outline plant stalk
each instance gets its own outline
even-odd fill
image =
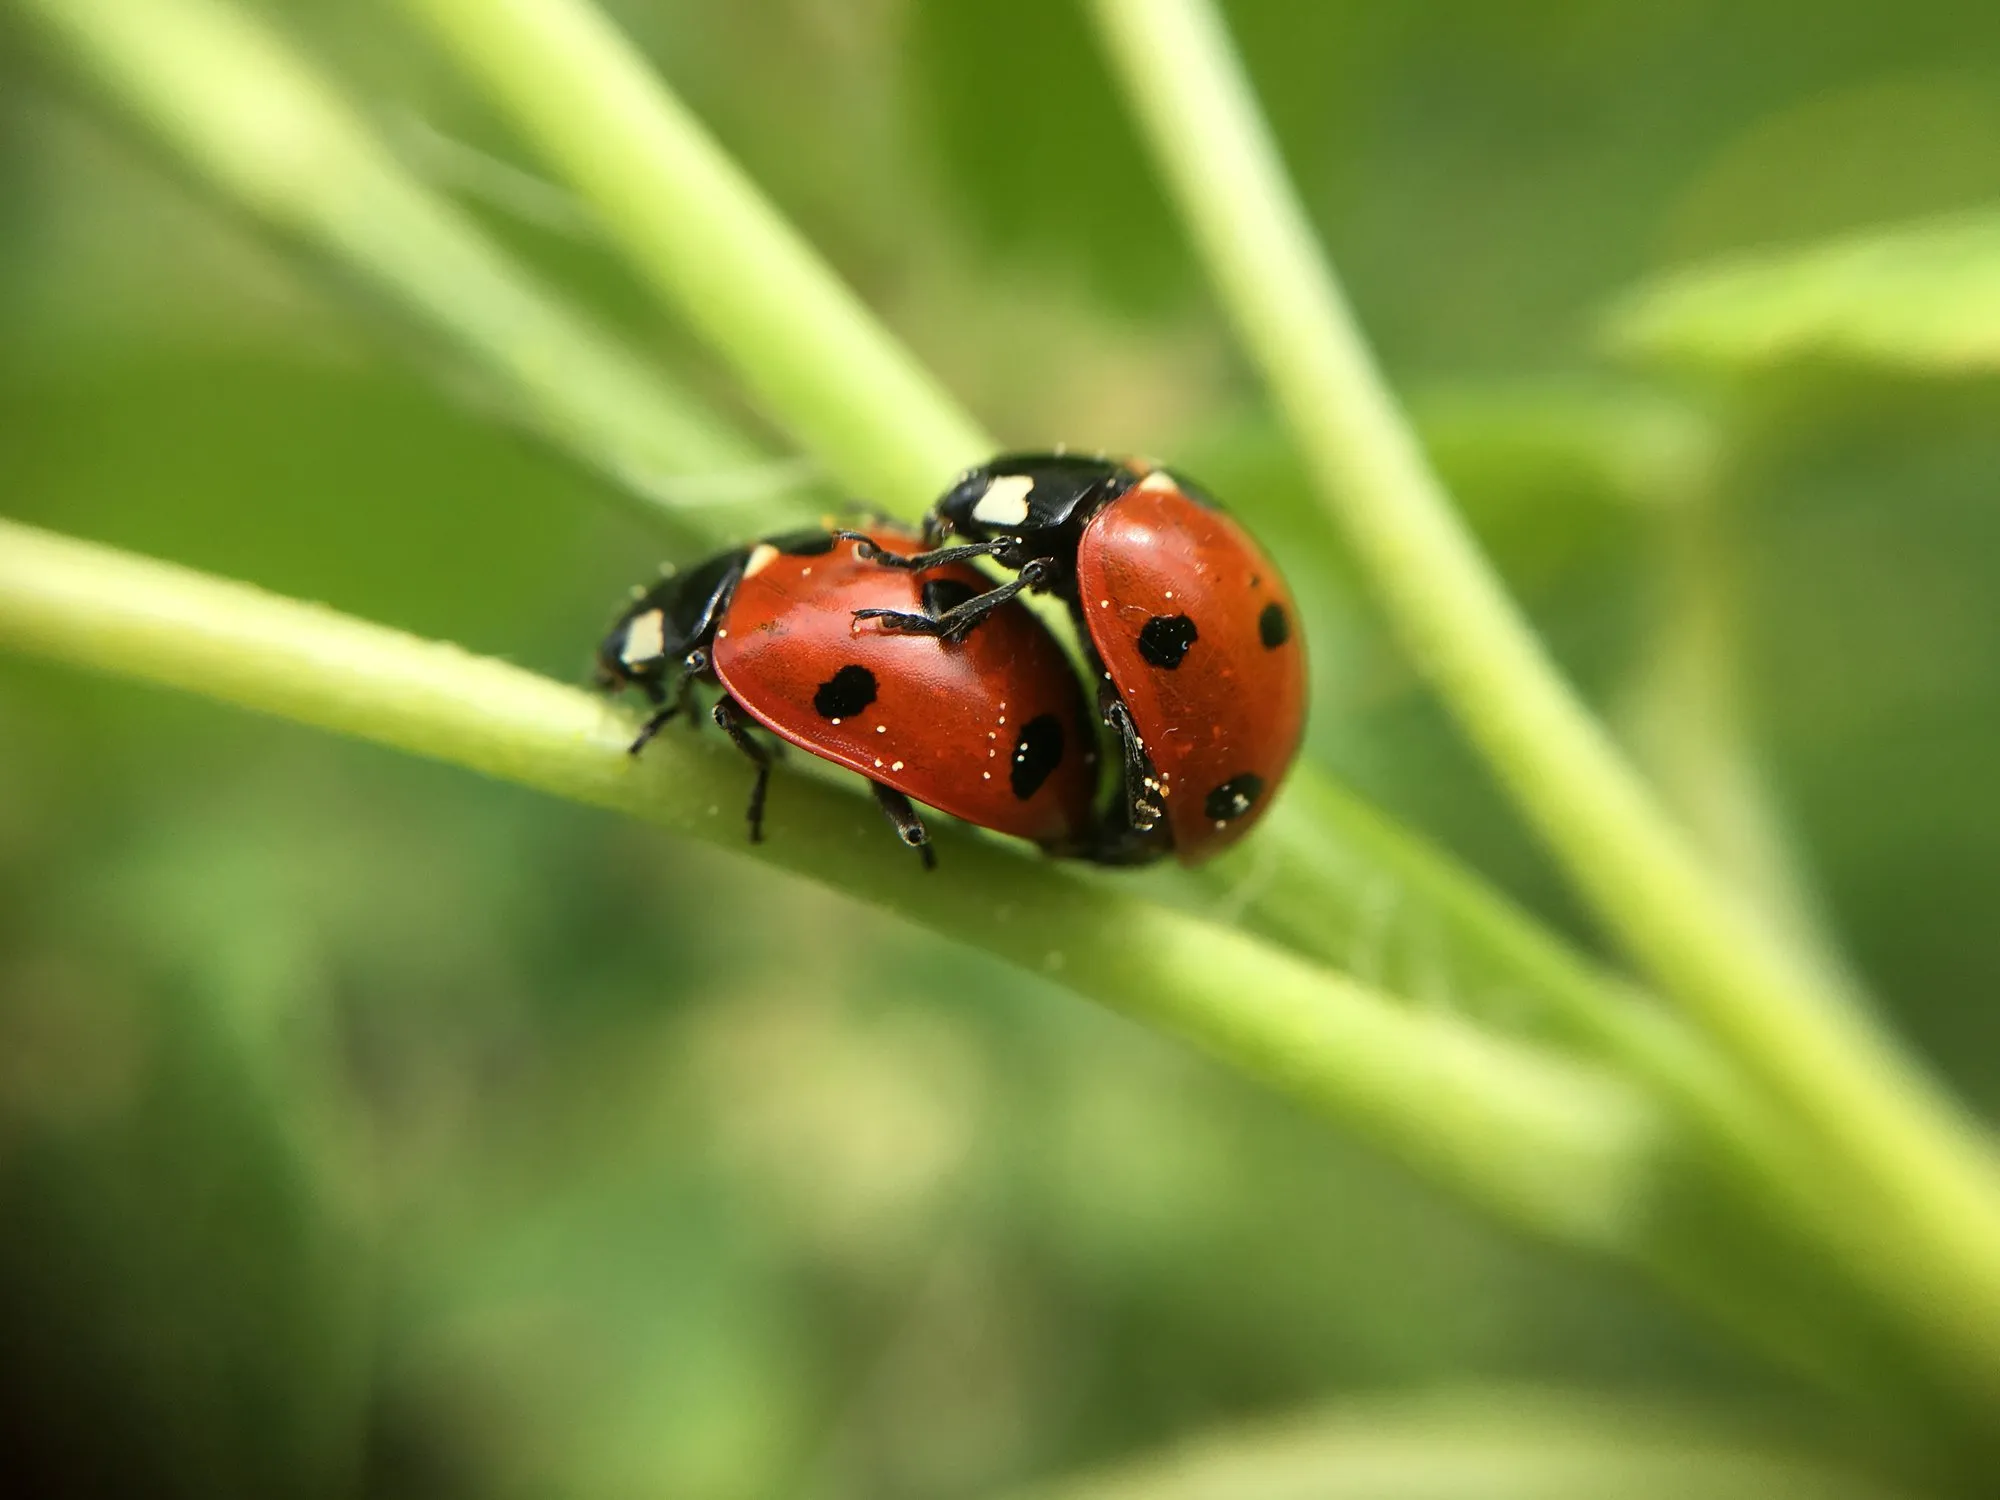
[[[509,259],[463,213],[404,169],[355,107],[280,37],[231,4],[197,0],[14,0],[207,180],[241,208],[304,244],[436,338],[485,387],[494,388],[507,414],[580,457],[647,504],[648,513],[690,539],[704,529],[685,501],[693,481],[740,474],[768,461],[689,391],[676,386]]]
[[[741,819],[748,770],[718,735],[670,733],[629,757],[634,718],[605,700],[488,658],[158,561],[0,520],[0,643],[137,681],[172,687],[466,768],[580,803],[615,809],[833,887],[1052,981],[1206,1051],[1247,1077],[1286,1094],[1501,1217],[1561,1244],[1643,1265],[1777,1358],[1907,1432],[1952,1421],[1906,1410],[1908,1390],[1883,1377],[1897,1356],[1846,1295],[1769,1236],[1740,1184],[1652,1093],[1599,1064],[1487,1031],[1466,1019],[1319,969],[1239,931],[1122,893],[1108,880],[1083,880],[1016,845],[949,824],[933,828],[944,873],[925,873],[867,800],[826,779],[781,775],[771,800],[769,841],[752,847]]]
[[[955,473],[993,453],[993,441],[874,317],[750,181],[599,9],[578,0],[406,0],[456,58],[489,92],[563,178],[596,207],[614,241],[653,289],[703,335],[779,421],[857,497],[913,513],[937,496]]]
[[[484,657],[175,566],[0,520],[0,641],[82,666],[183,690],[465,767],[580,802],[609,807],[810,877],[1003,958],[1201,1047],[1253,1077],[1340,1119],[1513,1219],[1570,1243],[1611,1251],[1641,1228],[1650,1176],[1668,1160],[1666,1126],[1643,1094],[1606,1071],[1486,1034],[1453,1016],[1413,1009],[1237,932],[1064,875],[1038,857],[952,827],[937,830],[944,876],[926,873],[860,796],[816,779],[781,777],[765,844],[749,846],[741,816],[748,774],[718,735],[664,735],[639,759],[625,753],[635,724],[606,700]]]
[[[1205,0],[1091,0],[1102,38],[1154,155],[1243,342],[1264,373],[1334,517],[1363,561],[1406,643],[1536,828],[1613,931],[1755,1083],[1819,1142],[1853,1204],[1850,1224],[1877,1226],[1854,1251],[1882,1294],[1895,1297],[1935,1350],[1991,1401],[2000,1404],[2000,1176],[1984,1142],[1953,1103],[1844,995],[1830,991],[1698,856],[1547,658],[1454,511],[1387,388],[1293,193],[1221,20]]]

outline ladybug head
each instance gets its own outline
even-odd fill
[[[595,681],[604,691],[615,691],[630,686],[656,682],[677,654],[669,651],[668,628],[665,612],[657,603],[647,598],[621,618],[601,643],[597,656]]]
[[[1080,525],[1092,511],[1130,486],[1138,476],[1125,465],[1100,456],[1060,452],[1007,454],[966,472],[934,506],[934,514],[949,530],[975,539],[1007,535],[1038,538]]]

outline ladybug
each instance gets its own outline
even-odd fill
[[[598,652],[598,682],[608,690],[638,689],[655,707],[629,749],[635,756],[675,715],[691,714],[697,682],[722,688],[711,717],[757,769],[748,805],[750,839],[760,841],[772,756],[756,730],[864,775],[898,835],[932,867],[935,857],[912,798],[973,823],[1069,853],[1090,845],[1097,767],[1095,733],[1074,666],[1040,620],[1022,605],[1000,606],[971,641],[857,630],[852,616],[872,609],[940,620],[989,589],[991,581],[964,565],[946,562],[919,573],[887,571],[862,557],[903,557],[920,549],[920,538],[883,525],[847,535],[818,529],[773,537],[721,554],[640,594],[610,629]]]
[[[1100,714],[1123,749],[1122,787],[1091,856],[1105,863],[1139,863],[1171,851],[1183,864],[1197,864],[1239,840],[1265,812],[1300,746],[1307,699],[1306,664],[1292,597],[1277,567],[1246,531],[1196,486],[1151,463],[1063,453],[1004,455],[965,473],[935,504],[925,522],[927,550],[913,554],[858,544],[862,555],[897,571],[959,566],[988,557],[1015,576],[943,612],[918,613],[871,606],[856,613],[894,632],[968,642],[1023,590],[1048,591],[1067,602],[1094,657]]]

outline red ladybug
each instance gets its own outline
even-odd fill
[[[854,627],[853,614],[873,608],[929,620],[947,615],[988,588],[991,582],[963,564],[896,573],[862,560],[857,548],[822,530],[778,536],[722,554],[650,588],[621,615],[599,648],[599,679],[608,689],[638,688],[656,707],[630,748],[635,755],[676,714],[691,711],[695,682],[720,684],[713,719],[758,768],[748,807],[751,840],[759,841],[772,756],[748,721],[791,744],[864,775],[903,841],[921,851],[927,869],[935,860],[912,798],[979,825],[1070,853],[1089,846],[1097,771],[1094,732],[1074,667],[1039,619],[1023,606],[1001,607],[972,641],[900,638]],[[856,534],[875,556],[905,556],[920,547],[918,538],[884,527]]]
[[[959,565],[984,556],[1015,572],[1014,578],[944,612],[927,614],[872,607],[856,611],[895,632],[964,641],[1024,589],[1052,592],[1068,602],[1097,659],[1100,711],[1123,745],[1124,767],[1120,804],[1101,833],[1093,856],[1109,863],[1141,862],[1171,850],[1183,864],[1196,864],[1236,842],[1260,819],[1298,752],[1307,701],[1306,665],[1292,598],[1276,566],[1244,529],[1192,485],[1149,463],[1064,454],[1015,454],[968,471],[933,507],[924,530],[932,550],[892,555],[863,545],[860,551],[895,570]],[[935,547],[950,535],[967,539],[963,545]]]

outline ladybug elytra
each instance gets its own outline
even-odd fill
[[[989,611],[977,638],[960,642],[907,632],[901,637],[854,628],[853,615],[875,609],[939,620],[988,591],[991,580],[949,561],[918,574],[875,567],[843,536],[857,538],[872,557],[903,557],[920,549],[919,539],[885,526],[858,533],[799,531],[726,552],[646,590],[618,619],[598,649],[599,679],[607,688],[637,688],[655,708],[630,748],[635,755],[675,715],[691,713],[695,683],[720,686],[712,718],[757,768],[747,811],[752,841],[760,839],[772,754],[753,734],[757,730],[866,776],[898,835],[933,865],[928,834],[911,798],[973,823],[1034,841],[1055,852],[1080,852],[1089,846],[1097,770],[1095,735],[1073,665],[1041,621],[1021,605]]]
[[[1066,601],[1095,659],[1099,710],[1122,750],[1121,793],[1091,853],[1105,863],[1139,863],[1171,851],[1182,863],[1196,864],[1236,842],[1262,817],[1297,752],[1308,697],[1304,649],[1290,592],[1274,563],[1242,527],[1192,484],[1143,461],[1051,453],[1004,455],[965,473],[933,507],[924,525],[929,551],[879,549],[863,539],[859,551],[888,570],[923,572],[988,557],[1015,577],[941,612],[918,612],[870,605],[856,613],[892,632],[969,643],[1024,590],[1047,591]]]

